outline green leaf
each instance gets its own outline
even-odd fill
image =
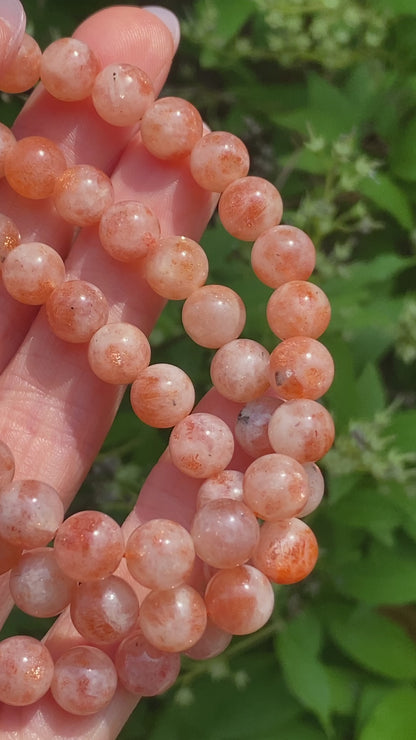
[[[391,691],[377,704],[372,715],[359,735],[358,740],[409,740],[415,736],[416,720],[416,689],[405,686]]]
[[[416,14],[416,6],[413,0],[376,0],[376,4],[381,8],[389,11],[396,15],[412,15]]]
[[[349,606],[337,603],[326,609],[324,618],[328,626],[330,635],[339,648],[350,658],[366,669],[385,677],[403,681],[416,679],[416,647],[414,643],[400,626],[377,612]]]
[[[385,174],[378,173],[374,179],[366,178],[360,184],[360,192],[374,203],[381,209],[393,216],[404,229],[411,230],[414,225],[413,213],[408,199],[403,190],[397,185]],[[416,137],[413,141],[413,149],[416,150]],[[408,179],[416,179],[416,171],[415,178],[405,178]],[[412,166],[410,161],[410,167]]]
[[[345,716],[352,715],[354,711],[357,698],[359,683],[359,672],[339,666],[327,666],[326,668],[329,680],[331,695],[331,706],[333,711],[338,714]]]
[[[327,671],[318,656],[321,640],[321,626],[316,616],[312,611],[304,612],[288,624],[285,629],[280,632],[276,639],[276,650],[287,684],[292,692],[303,706],[313,712],[318,718],[326,732],[331,732],[330,714],[331,710],[331,693]]]
[[[358,398],[359,418],[366,418],[371,419],[377,412],[382,410],[385,406],[386,400],[384,387],[381,375],[377,367],[372,363],[367,363],[357,381],[356,386],[356,391]]]
[[[364,529],[371,533],[381,542],[391,546],[393,542],[392,532],[404,521],[404,515],[390,498],[382,493],[372,481],[359,483],[349,494],[334,505],[330,505],[327,512],[332,521],[336,522],[341,526],[351,526]]]
[[[210,0],[210,5],[216,10],[217,20],[215,30],[215,34],[223,43],[230,41],[241,29],[256,9],[251,0],[228,0],[225,2],[222,0]],[[207,3],[205,2],[198,2],[197,11],[199,6],[203,11],[203,6]]]
[[[413,115],[411,119],[403,128],[400,133],[393,141],[390,159],[392,171],[398,176],[407,181],[412,181],[416,179],[416,119]]]

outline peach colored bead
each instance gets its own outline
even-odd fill
[[[269,353],[261,344],[249,339],[237,339],[224,345],[218,349],[211,362],[210,373],[213,384],[220,394],[230,400],[243,403],[254,400],[263,394],[269,386]]]
[[[283,209],[283,203],[279,192],[270,182],[260,177],[248,176],[232,182],[224,191],[219,201],[218,210],[220,219],[224,227],[230,234],[238,239],[246,241],[254,240],[267,229],[278,224],[281,220]]]
[[[51,43],[43,52],[40,67],[40,74],[41,80],[45,87],[52,96],[63,101],[78,101],[87,98],[91,93],[95,79],[99,71],[100,66],[97,58],[94,53],[84,41],[70,37],[59,39]]]
[[[256,568],[250,565],[245,564],[231,569],[220,570],[212,577],[207,586],[205,594],[205,599],[208,616],[216,625],[225,631],[237,635],[249,634],[258,630],[265,625],[272,613],[274,605],[274,596],[272,587],[267,577]]]
[[[244,476],[244,501],[260,518],[269,521],[297,516],[307,501],[309,493],[308,477],[302,465],[293,458],[277,453],[273,453],[257,458],[246,470]]]
[[[264,396],[246,404],[239,414],[237,420],[235,427],[235,436],[237,441],[244,451],[252,457],[259,457],[273,452],[268,435],[268,425],[273,412],[283,403],[282,400],[269,396]]]
[[[117,673],[111,658],[105,653],[99,649],[88,645],[82,645],[71,648],[61,655],[55,662],[55,668],[51,686],[51,694],[58,705],[71,714],[83,716],[94,714],[103,709],[111,702],[117,687]]]
[[[204,660],[218,656],[228,647],[232,639],[232,635],[229,633],[221,629],[208,618],[206,628],[202,636],[195,645],[185,652],[187,656],[195,660]]]
[[[214,568],[231,568],[247,562],[251,556],[258,541],[259,535],[259,525],[255,515],[245,503],[230,499],[220,499],[209,502],[197,511],[191,527],[191,535],[194,542],[196,552],[200,559]]]
[[[150,344],[144,333],[134,325],[123,322],[106,324],[96,331],[89,342],[88,353],[88,361],[93,372],[104,382],[115,384],[123,384],[132,383],[142,371],[149,365],[151,354]]]
[[[318,556],[318,545],[314,534],[307,524],[295,518],[282,521],[265,522],[261,528],[259,541],[253,557],[253,564],[275,583],[284,584],[290,584],[299,582],[308,576],[315,566]]]
[[[11,129],[2,123],[0,123],[0,177],[4,177],[4,164],[6,156],[12,148],[16,142],[16,139]]]
[[[121,201],[113,204],[104,212],[99,224],[99,235],[101,243],[106,252],[113,258],[123,262],[130,262],[144,257],[150,248],[155,246],[160,236],[160,227],[158,219],[148,206],[140,202],[131,200],[132,201]]]
[[[125,638],[118,648],[114,660],[120,682],[131,693],[141,696],[154,696],[163,693],[175,683],[180,671],[180,655],[176,653],[167,653],[159,650],[149,643],[140,631]]]
[[[125,552],[126,564],[132,576],[142,585],[151,589],[164,589],[176,586],[187,580],[191,573],[195,558],[195,551],[192,537],[186,529],[176,522],[165,519],[150,520],[134,530],[127,541]]]
[[[3,214],[0,213],[0,269],[6,257],[20,242],[20,233],[15,223],[9,218]]]
[[[197,142],[203,135],[203,124],[201,116],[195,107],[187,101],[177,97],[166,97],[157,99],[146,111],[141,122],[141,135],[143,143],[147,150],[156,157],[165,160],[171,160],[183,158],[189,155]]]
[[[247,176],[250,164],[249,154],[245,145],[238,137],[230,133],[216,130],[205,135],[195,144],[190,156],[190,167],[192,175],[197,183],[203,188],[210,191],[221,192],[236,179]]]
[[[13,706],[26,706],[32,704],[45,695],[49,688],[52,680],[54,669],[53,661],[49,651],[43,643],[32,637],[22,635],[7,638],[0,642],[0,701]]]
[[[329,323],[331,315],[331,309],[329,301],[325,293],[317,286],[307,281],[290,281],[277,288],[268,300],[266,312],[268,324],[273,333],[281,339],[297,336],[306,336],[317,339],[326,329]]]
[[[241,471],[227,469],[222,471],[215,476],[206,479],[202,484],[198,490],[196,503],[197,510],[212,500],[223,499],[243,500],[243,480],[244,476]]]
[[[110,575],[105,578],[79,584],[74,590],[72,596],[70,610],[71,619],[78,632],[89,642],[99,645],[112,644],[124,638],[136,625],[139,612],[139,604],[135,591],[124,579],[114,575]]]
[[[195,391],[192,381],[186,373],[176,366],[165,363],[159,363],[150,366],[142,371],[132,385],[130,396],[131,404],[134,412],[140,420],[149,425],[158,428],[166,428],[174,426],[191,412],[195,402]]]
[[[139,122],[150,105],[154,102],[155,94],[151,80],[145,72],[139,68],[130,64],[110,64],[98,73],[92,88],[92,102],[99,116],[108,123],[114,126],[131,126]]]
[[[0,537],[0,575],[7,572],[12,568],[16,566],[21,556],[23,548],[12,544]]]
[[[46,618],[58,615],[70,602],[76,583],[74,579],[61,571],[56,561],[54,550],[49,547],[33,548],[22,555],[19,561],[13,568],[10,574],[9,585],[11,594],[17,607],[26,613],[39,618]]]
[[[268,432],[271,445],[276,452],[293,457],[301,463],[314,462],[324,456],[332,446],[335,434],[334,424],[331,416],[324,406],[314,400],[304,399],[298,399],[283,403],[272,415],[269,423]]]
[[[302,518],[310,514],[318,507],[322,500],[324,495],[324,490],[325,488],[323,475],[318,466],[314,463],[307,463],[303,466],[308,477],[309,491],[308,498],[303,508],[297,515],[298,518]]]
[[[46,483],[36,480],[27,479],[23,480],[14,480],[1,490],[0,499],[0,536],[12,544],[25,549],[36,547],[46,546],[53,538],[64,517],[64,508],[61,500],[56,490]]]
[[[36,136],[30,136],[19,140],[6,156],[5,163],[5,176],[11,188],[24,197],[31,199],[43,199],[52,195],[56,179],[62,174],[66,167],[66,161],[64,155],[57,145],[47,138]]]
[[[175,587],[163,590],[150,591],[142,603],[139,618],[140,627],[146,639],[159,650],[175,653],[187,650],[199,640],[203,634],[206,627],[207,617],[204,601],[197,591],[186,583]]]
[[[59,286],[65,280],[65,265],[59,254],[51,247],[45,244],[36,242],[18,244],[7,256],[3,264],[2,272],[3,284],[10,295],[22,303],[30,305],[43,305],[55,288]]]
[[[25,92],[34,86],[38,82],[40,74],[40,68],[42,53],[39,46],[33,37],[25,33],[20,47],[12,62],[4,73],[0,77],[0,90],[4,92],[13,94]]]
[[[46,313],[51,330],[60,338],[71,343],[88,342],[96,331],[107,322],[108,314],[108,304],[102,292],[94,285],[85,281],[77,280],[71,280],[63,283],[53,291],[46,303]]]
[[[112,204],[114,196],[113,188],[110,178],[102,171],[90,165],[74,165],[63,172],[56,180],[53,192],[55,207],[62,218],[66,221],[77,226],[84,227],[98,222],[107,208]]]
[[[323,396],[332,384],[334,373],[334,365],[332,357],[326,347],[317,340],[306,337],[290,337],[279,344],[272,352],[270,358],[270,383],[272,388],[282,400],[290,400],[298,398],[307,398],[315,400]]]
[[[234,439],[231,431],[227,424],[220,418],[208,413],[194,413],[186,417],[175,426],[171,433],[169,441],[169,449],[171,460],[176,467],[188,476],[198,478],[205,478],[215,475],[226,468],[231,461],[234,450]]]
[[[241,333],[244,327],[246,319],[246,311],[243,301],[237,293],[228,287],[220,285],[204,285],[196,290],[185,300],[182,311],[182,320],[184,328],[187,333],[196,344],[209,348],[216,349],[238,337]]]
[[[149,248],[145,261],[144,273],[147,281],[152,289],[159,295],[170,300],[181,300],[186,298],[196,289],[204,284],[208,276],[209,266],[207,257],[202,247],[196,242],[188,237],[171,235],[160,238],[157,244]]]
[[[13,454],[11,450],[7,444],[0,439],[0,493],[2,488],[10,483],[13,479],[15,471],[15,462]]]
[[[263,283],[272,288],[276,288],[288,281],[297,280],[307,280],[314,270],[316,258],[315,247],[307,234],[296,227],[288,225],[277,225],[267,230],[256,239],[251,252],[251,262],[254,273]]]

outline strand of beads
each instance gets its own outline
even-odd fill
[[[252,265],[256,276],[274,290],[267,307],[267,321],[280,341],[271,354],[257,342],[241,337],[247,312],[241,298],[227,286],[205,285],[210,269],[202,246],[183,235],[161,235],[158,220],[145,203],[133,201],[115,202],[110,178],[89,164],[68,168],[63,154],[54,143],[37,136],[17,141],[7,127],[0,127],[0,173],[17,193],[30,199],[52,198],[59,215],[77,228],[97,223],[102,246],[115,260],[138,263],[151,288],[165,299],[184,300],[182,316],[185,330],[197,344],[216,350],[211,365],[212,382],[218,392],[241,408],[234,430],[214,414],[192,411],[196,397],[192,382],[182,370],[166,364],[150,365],[150,345],[141,329],[126,323],[108,323],[108,303],[97,285],[66,278],[65,265],[51,245],[20,243],[19,228],[5,215],[0,216],[0,253],[4,286],[15,299],[31,305],[43,305],[52,331],[68,343],[85,343],[91,368],[105,383],[132,384],[130,396],[134,412],[149,425],[172,428],[169,444],[170,463],[183,474],[201,482],[196,499],[196,513],[189,530],[163,517],[148,521],[124,537],[119,525],[101,512],[81,512],[62,521],[64,511],[53,514],[49,499],[36,519],[15,506],[17,493],[41,483],[14,480],[13,454],[0,444],[0,556],[3,572],[11,568],[10,589],[17,606],[33,616],[56,616],[68,607],[73,624],[86,643],[63,653],[54,663],[46,647],[32,638],[18,637],[0,642],[0,701],[22,706],[35,702],[50,689],[56,702],[71,714],[93,714],[111,702],[118,680],[135,695],[155,695],[173,685],[180,668],[180,653],[202,660],[223,652],[233,636],[255,632],[267,622],[274,608],[273,584],[297,583],[311,572],[319,555],[315,535],[301,519],[315,509],[323,495],[323,478],[316,464],[333,443],[334,427],[328,412],[318,401],[333,381],[331,356],[318,340],[328,324],[331,309],[324,293],[307,281],[315,265],[315,249],[307,235],[294,227],[280,225],[283,207],[279,191],[265,179],[249,175],[249,156],[242,141],[222,131],[203,135],[202,118],[192,105],[175,97],[155,100],[150,83],[142,71],[123,64],[101,69],[88,47],[68,38],[54,43],[41,56],[26,38],[17,62],[3,88],[18,92],[22,85],[31,86],[39,75],[49,92],[61,100],[80,100],[90,96],[98,114],[114,126],[140,125],[142,141],[152,156],[168,161],[185,159],[198,186],[219,194],[219,218],[234,238],[253,242]],[[254,460],[243,470],[229,470],[236,442]],[[191,585],[193,568],[201,562],[206,576],[202,591]],[[31,57],[33,76],[24,83],[24,61]],[[114,661],[103,651],[111,645]],[[148,590],[140,605],[137,593]],[[27,659],[34,669],[27,674]]]

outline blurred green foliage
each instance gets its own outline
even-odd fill
[[[252,156],[252,173],[268,177],[281,189],[286,208],[283,219],[309,232],[319,252],[315,280],[329,296],[333,307],[333,320],[323,339],[335,358],[336,379],[325,400],[336,422],[337,442],[322,464],[328,492],[320,509],[308,518],[320,541],[320,558],[315,572],[301,585],[277,588],[277,605],[271,623],[257,635],[235,639],[225,655],[205,663],[186,662],[178,684],[165,698],[142,701],[120,736],[124,740],[289,740],[394,740],[416,736],[416,459],[415,455],[416,261],[415,247],[416,153],[416,3],[407,0],[165,0],[181,19],[183,40],[165,91],[194,101],[211,127],[230,130],[245,139]],[[140,485],[166,443],[166,434],[143,428],[124,402],[113,428],[75,504],[78,508],[98,506],[122,520],[131,506]],[[265,303],[271,291],[254,280],[249,269],[249,247],[228,236],[215,219],[202,240],[211,262],[211,278],[239,290],[249,313],[245,334],[273,347],[274,341],[264,321]],[[180,305],[171,304],[153,332],[154,359],[175,362],[191,373],[201,396],[209,386],[209,352],[195,348],[180,330]],[[74,0],[69,4],[46,0],[26,0],[29,28],[44,47],[53,38],[68,34],[80,20],[103,5],[99,0]],[[4,99],[2,121],[14,118],[18,103]],[[19,629],[32,629],[23,615],[17,615]]]

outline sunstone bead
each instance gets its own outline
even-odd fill
[[[210,372],[213,384],[220,394],[231,401],[240,402],[249,402],[259,397],[269,388],[269,353],[261,344],[249,339],[235,339],[219,348],[211,361]]]
[[[281,454],[274,453],[258,457],[246,470],[244,476],[244,501],[257,516],[264,520],[271,520],[284,519],[297,516],[307,502],[309,493],[309,486],[308,477],[302,465],[293,458]]]
[[[30,136],[19,140],[11,149],[6,156],[4,166],[5,176],[11,188],[21,196],[31,199],[43,199],[52,195],[56,180],[64,171],[67,165],[64,155],[58,146],[49,139],[39,136]]]
[[[298,228],[290,225],[277,225],[267,230],[259,236],[254,243],[251,254],[251,262],[254,273],[263,283],[272,288],[276,288],[288,281],[297,280],[307,280],[314,270],[316,259],[316,251],[313,243],[307,234]]]
[[[38,242],[30,242],[17,245],[7,256],[3,264],[2,271],[3,284],[10,295],[17,300],[27,305],[43,305],[55,288],[59,286],[65,280],[65,265],[59,254],[51,246]]]
[[[115,655],[114,661],[120,682],[130,692],[139,696],[153,696],[163,693],[175,683],[180,671],[180,655],[176,653],[169,653],[159,650],[148,642],[142,633],[138,631],[124,639],[119,646]]]
[[[176,366],[166,363],[158,363],[149,366],[140,372],[138,376],[131,386],[130,399],[133,410],[140,420],[149,425],[158,428],[168,428],[173,426],[190,414],[194,406],[195,400],[195,391],[192,381],[184,371]]]
[[[307,500],[301,511],[297,514],[297,518],[302,518],[313,512],[320,504],[324,495],[325,485],[322,473],[316,463],[305,463],[303,466],[308,477],[309,493]]]
[[[269,422],[268,433],[270,442],[275,452],[288,455],[302,463],[313,462],[323,457],[332,446],[335,434],[334,424],[331,416],[324,406],[314,400],[304,399],[296,399],[281,404],[272,415]]]
[[[307,398],[315,400],[323,396],[332,384],[334,373],[334,364],[331,354],[324,345],[317,340],[307,337],[291,337],[281,342],[272,352],[270,358],[270,383],[272,388],[282,400],[290,400],[298,398]]]
[[[117,687],[117,673],[114,665],[110,657],[100,649],[87,645],[82,645],[71,648],[60,656],[55,662],[54,674],[51,684],[51,693],[57,704],[69,713],[82,716],[96,713],[107,706],[112,699]]]
[[[135,261],[145,256],[150,248],[155,246],[160,236],[160,227],[158,219],[148,206],[138,201],[129,200],[113,203],[102,215],[99,225],[99,235],[101,243],[106,252],[113,258],[123,262]]]
[[[6,638],[0,642],[0,701],[13,706],[26,706],[32,704],[42,698],[50,687],[54,671],[54,665],[50,652],[43,643],[32,637],[22,635]]]
[[[126,563],[130,573],[141,585],[151,589],[164,589],[179,585],[188,579],[192,571],[195,558],[195,550],[192,538],[188,531],[178,523],[165,519],[153,519],[143,524],[133,531],[126,542],[125,555]]]
[[[54,549],[46,547],[32,549],[22,555],[19,561],[11,570],[9,582],[10,591],[16,605],[24,612],[38,618],[44,618],[58,615],[70,603],[76,581],[61,570],[56,561]]]
[[[141,122],[141,135],[143,143],[147,150],[157,158],[168,160],[180,159],[189,155],[197,142],[203,135],[203,121],[197,109],[189,102],[177,97],[166,97],[157,99],[147,110]]]
[[[85,99],[90,95],[100,67],[98,59],[86,43],[78,39],[70,37],[59,39],[51,43],[43,52],[40,67],[40,74],[41,80],[45,87],[52,96],[63,101],[77,101]]]
[[[106,323],[109,311],[106,299],[102,292],[93,284],[80,280],[72,280],[63,283],[53,291],[46,303],[46,313],[51,329],[59,338],[72,343],[88,342],[96,331]]]
[[[197,510],[212,500],[224,499],[243,500],[243,483],[244,475],[241,471],[228,469],[222,471],[216,475],[206,479],[202,484],[198,490],[196,502]]]
[[[15,223],[10,218],[5,215],[0,213],[0,270],[6,257],[20,242],[20,233]]]
[[[150,105],[154,102],[155,94],[151,79],[143,70],[130,64],[110,64],[100,71],[96,77],[92,89],[92,101],[95,108],[100,117],[113,126],[131,126],[139,122]]]
[[[137,597],[132,587],[123,579],[113,574],[104,578],[79,584],[72,593],[70,612],[72,621],[76,629],[88,642],[99,645],[110,644],[123,639],[136,625],[139,612],[139,605]]]
[[[266,312],[268,324],[273,333],[281,339],[297,336],[306,336],[317,339],[327,329],[331,315],[331,309],[329,301],[325,293],[317,286],[307,281],[300,281],[296,280],[285,283],[275,290],[268,300]]]
[[[194,342],[204,347],[216,349],[238,337],[241,333],[244,327],[246,319],[246,312],[244,304],[239,295],[230,288],[220,285],[203,285],[192,292],[190,296],[185,300],[182,311],[182,322],[185,330]]]
[[[15,480],[3,487],[0,493],[0,536],[13,545],[26,549],[37,547],[46,546],[53,538],[64,517],[64,508],[57,491],[45,482],[27,479],[28,480]]]
[[[145,335],[137,326],[124,322],[106,324],[96,331],[89,342],[88,353],[88,361],[93,372],[104,382],[115,384],[124,384],[131,383],[136,379],[140,372],[146,368],[150,362],[151,352],[149,341]]]
[[[107,208],[112,204],[114,197],[113,187],[110,179],[105,173],[91,165],[80,165],[67,168],[55,181],[53,193],[54,204],[61,217],[66,221],[74,225],[84,227],[98,222]]]
[[[13,60],[0,77],[0,91],[13,94],[25,92],[34,86],[38,82],[40,74],[40,68],[42,53],[39,46],[33,37],[25,33],[21,44]]]
[[[197,183],[206,190],[221,192],[236,179],[247,176],[250,164],[249,154],[245,145],[238,137],[230,133],[222,131],[215,131],[207,134],[197,141],[190,155],[190,167],[192,175]]]
[[[148,641],[160,650],[175,653],[187,650],[199,640],[204,632],[207,621],[207,614],[203,599],[195,589],[185,583],[175,587],[162,590],[149,591],[141,605],[139,620],[141,630]]]
[[[280,194],[273,184],[263,178],[254,176],[247,176],[234,181],[224,190],[219,201],[218,210],[220,219],[225,229],[233,236],[241,240],[250,241],[255,239],[267,229],[279,224],[282,216],[283,206]]]
[[[195,660],[206,660],[220,655],[228,646],[232,639],[232,635],[229,633],[221,629],[208,618],[205,630],[202,636],[195,645],[185,651],[185,655]]]
[[[273,413],[284,401],[271,396],[263,396],[246,404],[240,412],[237,419],[235,427],[235,436],[237,441],[243,450],[252,457],[256,458],[273,452],[268,435],[268,427],[270,419]]]
[[[207,413],[193,413],[186,417],[175,426],[171,433],[169,441],[169,450],[171,459],[174,465],[186,475],[197,478],[206,478],[214,475],[225,469],[231,461],[234,450],[234,440],[232,432],[226,423],[217,416]]]
[[[259,525],[255,515],[245,503],[230,499],[221,499],[209,502],[199,509],[194,518],[191,529],[191,535],[194,542],[197,555],[209,565],[215,568],[230,568],[247,562],[251,556],[259,538]]]
[[[215,624],[223,630],[232,634],[239,635],[249,634],[258,630],[265,625],[272,613],[274,605],[274,596],[272,587],[268,578],[258,569],[250,565],[245,564],[234,568],[219,570],[210,580],[205,591],[205,600],[208,616]]]
[[[299,582],[308,576],[315,566],[318,556],[318,546],[315,535],[307,524],[296,518],[271,522],[265,522],[261,528],[259,541],[253,556],[253,564],[275,583],[288,584]]]
[[[170,300],[181,300],[186,298],[195,290],[204,284],[207,278],[209,269],[208,259],[202,247],[196,241],[184,236],[162,236],[155,245],[150,247],[145,258],[144,273],[146,279],[151,288],[159,295]]]
[[[0,122],[0,177],[4,177],[4,164],[7,153],[9,152],[16,142],[16,139],[11,129],[4,124]]]

